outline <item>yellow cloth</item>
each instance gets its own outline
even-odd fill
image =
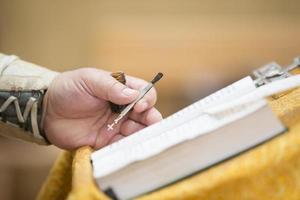
[[[138,198],[142,200],[165,199],[194,199],[217,200],[236,200],[234,199],[251,200],[264,199],[268,200],[285,199],[287,200],[300,199],[300,89],[296,89],[278,96],[269,102],[273,110],[288,128],[287,132],[251,150],[225,162],[170,186]],[[75,152],[72,169],[71,177],[72,181],[68,181],[70,172],[69,172],[71,164],[70,153],[64,153],[57,161],[52,170],[39,195],[38,199],[62,199],[68,195],[68,199],[99,199],[97,200],[107,199],[96,187],[91,172],[92,168],[89,159],[91,149],[87,147],[83,147]],[[53,195],[56,191],[58,195]],[[65,172],[66,176],[62,176]]]

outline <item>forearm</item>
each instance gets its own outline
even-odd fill
[[[0,54],[0,105],[1,127],[0,134],[5,136],[17,138],[41,144],[48,144],[44,137],[42,123],[44,110],[43,109],[43,99],[45,92],[57,73],[25,61],[13,56],[7,56],[3,54]]]

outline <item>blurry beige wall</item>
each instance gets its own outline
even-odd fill
[[[0,0],[0,51],[9,54],[15,54],[26,60],[60,71],[86,66],[97,67],[113,71],[122,70],[129,74],[141,77],[148,80],[157,72],[161,71],[165,73],[165,77],[157,86],[159,95],[158,106],[165,116],[211,92],[249,73],[254,69],[275,59],[281,64],[287,64],[296,56],[300,54],[300,1],[294,0],[248,0],[240,1],[168,0],[156,0],[148,1],[144,0],[120,1],[88,0]],[[26,193],[34,194],[44,174],[38,181],[32,182],[32,187],[27,186],[22,187],[22,179],[8,179],[18,181],[18,187],[10,190],[17,190],[18,195],[7,194],[13,199]],[[48,155],[50,150],[36,147],[34,151],[42,151]],[[31,172],[37,164],[21,170]],[[44,167],[35,168],[44,171],[50,167],[46,162]],[[1,154],[11,153],[1,147]]]

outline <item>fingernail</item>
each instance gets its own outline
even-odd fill
[[[131,96],[137,93],[137,91],[129,88],[125,88],[124,90],[123,88],[123,92],[122,90],[123,94],[125,94],[127,96]]]

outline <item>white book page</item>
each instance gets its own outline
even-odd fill
[[[207,113],[212,114],[222,112],[228,109],[235,108],[242,105],[253,102],[259,99],[279,93],[299,86],[300,84],[300,75],[295,75],[290,77],[279,80],[276,81],[260,87],[247,94],[234,99],[232,101],[228,101],[221,104],[206,107],[202,112]]]
[[[204,109],[200,111],[200,115],[190,120],[171,129],[167,129],[154,137],[147,137],[147,139],[142,142],[132,145],[121,147],[110,153],[109,156],[105,155],[93,160],[94,169],[94,176],[98,178],[102,177],[114,172],[131,163],[151,157],[170,147],[187,140],[192,139],[202,134],[204,134],[221,127],[238,119],[242,118],[266,105],[265,97],[296,87],[300,85],[300,75],[296,75],[291,77],[287,78],[256,88],[251,92],[236,98],[231,101],[227,101],[214,106],[208,106]]]
[[[195,118],[201,114],[204,108],[220,104],[224,102],[230,101],[251,92],[256,88],[254,83],[250,76],[244,78],[200,100],[181,110],[166,118],[160,122],[150,126],[130,136],[97,151],[92,154],[92,159],[94,163],[99,157],[100,160],[103,156],[110,155],[113,151],[125,148],[129,145],[133,145],[138,144],[152,137],[154,137],[183,124]]]
[[[159,153],[179,143],[192,139],[201,135],[212,131],[238,119],[242,118],[266,105],[266,101],[262,99],[255,102],[253,102],[238,109],[234,109],[228,110],[224,113],[214,115],[204,114],[193,119],[173,129],[166,131],[158,136],[150,138],[138,144],[129,146],[125,148],[121,148],[117,151],[111,152],[108,156],[104,156],[93,161],[94,169],[94,176],[97,178],[103,177],[116,171],[120,169],[125,166],[137,161],[146,159]]]

